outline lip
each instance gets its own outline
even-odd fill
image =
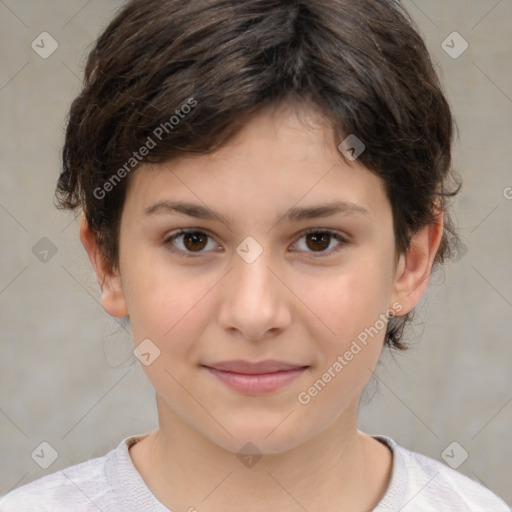
[[[305,371],[309,367],[274,360],[270,360],[252,363],[247,361],[237,360],[217,363],[210,365],[201,365],[207,370],[225,384],[239,392],[252,395],[257,395],[274,392],[282,388],[291,382]]]
[[[244,360],[229,360],[231,361],[226,361],[204,365],[205,366],[219,370],[230,372],[253,375],[277,372],[281,371],[294,370],[306,367],[306,365],[302,365],[285,362],[277,360],[267,360],[256,362],[252,362]]]

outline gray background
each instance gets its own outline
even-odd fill
[[[0,0],[1,53],[0,104],[1,113],[0,206],[0,348],[1,352],[0,393],[0,493],[67,466],[106,453],[127,436],[152,430],[157,424],[153,391],[132,353],[130,334],[101,309],[99,287],[78,236],[78,224],[71,213],[61,213],[53,207],[54,186],[60,169],[60,152],[67,109],[79,90],[85,52],[122,2],[116,0],[58,1]],[[419,306],[416,325],[409,331],[415,347],[405,354],[385,357],[377,372],[378,387],[372,402],[361,410],[360,429],[371,434],[386,434],[408,448],[441,460],[444,449],[456,440],[470,455],[457,469],[512,503],[510,480],[512,399],[510,363],[512,359],[512,274],[511,270],[512,236],[512,178],[510,156],[512,133],[511,0],[411,0],[404,2],[423,33],[442,78],[460,130],[454,163],[464,176],[465,187],[453,207],[468,252],[436,275]],[[30,456],[43,440],[48,442],[58,451],[58,459],[46,470],[41,469]],[[42,59],[30,46],[42,31],[48,31],[60,46],[48,59]],[[446,53],[441,43],[455,30],[469,43],[469,48],[456,60]],[[35,249],[49,246],[46,236],[58,251],[45,257]],[[460,458],[461,448],[455,447],[452,460]]]

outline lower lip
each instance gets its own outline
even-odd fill
[[[308,368],[301,368],[294,370],[289,370],[263,374],[244,374],[224,371],[208,367],[204,367],[210,372],[231,388],[243,393],[255,395],[270,393],[282,388],[288,384],[304,372]]]

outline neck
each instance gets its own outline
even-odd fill
[[[303,509],[310,510],[371,510],[382,497],[389,482],[391,466],[391,455],[388,449],[377,441],[357,430],[357,404],[349,421],[335,421],[315,437],[293,448],[279,453],[243,454],[221,447],[187,424],[166,405],[157,398],[160,427],[131,448],[130,453],[135,466],[156,498],[170,509],[193,511],[195,507],[202,512],[245,510],[251,512],[274,510],[287,511]]]

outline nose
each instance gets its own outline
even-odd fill
[[[291,314],[288,302],[291,298],[289,292],[278,277],[279,273],[277,266],[271,259],[268,251],[264,251],[255,261],[249,263],[237,254],[233,255],[233,269],[228,274],[223,284],[223,289],[218,319],[221,327],[229,331],[238,333],[239,337],[255,341],[266,338],[272,334],[275,335],[284,330],[291,322]]]

